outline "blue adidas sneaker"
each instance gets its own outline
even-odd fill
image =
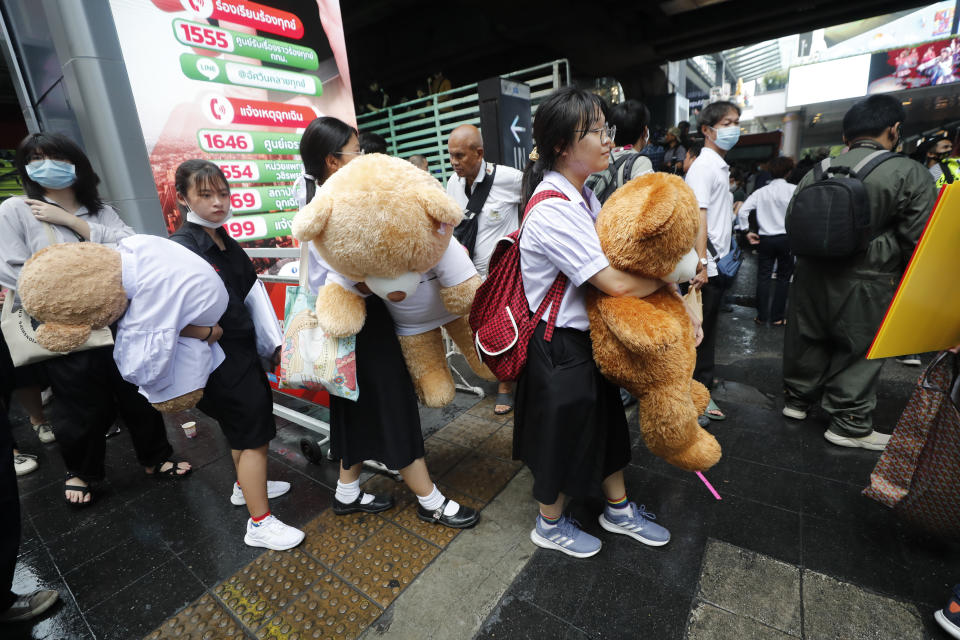
[[[938,624],[949,634],[954,638],[960,639],[960,584],[954,586],[952,595],[947,604],[943,609],[935,612],[935,618]]]
[[[600,551],[602,544],[599,539],[583,531],[575,520],[563,514],[556,525],[551,527],[546,526],[541,517],[538,515],[535,528],[530,533],[531,542],[542,548],[560,551],[568,555],[579,558],[591,557]]]
[[[670,532],[665,528],[653,522],[656,517],[653,513],[647,512],[642,504],[639,508],[631,501],[626,509],[611,509],[608,505],[599,517],[599,522],[602,528],[611,532],[627,535],[649,546],[662,546],[668,543],[670,539]]]

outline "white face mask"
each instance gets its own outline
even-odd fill
[[[227,215],[220,222],[214,222],[204,219],[191,209],[188,209],[186,216],[186,220],[206,228],[214,229],[219,228],[232,218],[232,211],[228,209]]]
[[[367,277],[364,281],[370,290],[379,297],[386,300],[390,300],[390,294],[399,292],[404,296],[392,301],[399,302],[412,296],[419,284],[421,279],[421,274],[414,272],[409,272],[395,278]],[[397,298],[400,296],[393,296]]]

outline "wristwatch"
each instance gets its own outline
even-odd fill
[[[705,257],[703,257],[699,259],[699,261],[701,265],[706,266],[708,265],[708,259]]]

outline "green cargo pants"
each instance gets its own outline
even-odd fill
[[[873,430],[872,413],[876,406],[876,386],[884,360],[867,360],[865,356],[895,291],[897,281],[891,276],[860,276],[844,275],[840,269],[810,264],[802,260],[797,265],[791,289],[784,346],[783,369],[786,405],[800,409],[808,408],[822,392],[821,406],[831,417],[830,430],[840,435],[857,438],[867,435]]]

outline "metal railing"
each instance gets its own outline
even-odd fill
[[[395,105],[373,113],[359,115],[357,119],[360,130],[379,133],[387,139],[389,154],[403,158],[420,153],[427,158],[431,174],[439,178],[444,185],[452,172],[446,148],[447,138],[454,128],[463,124],[472,124],[479,127],[479,107],[476,82],[455,89]],[[505,74],[502,77],[530,85],[532,115],[543,99],[555,90],[570,83],[569,63],[567,59],[558,60]]]

